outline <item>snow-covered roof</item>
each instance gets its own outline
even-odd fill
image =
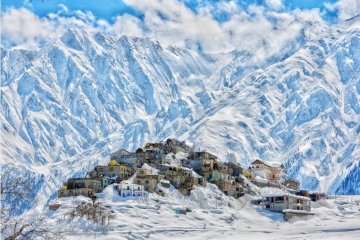
[[[153,168],[149,165],[146,163],[144,163],[141,168],[144,169],[149,169],[153,170]]]
[[[202,178],[202,176],[194,171],[194,170],[191,169],[192,173],[192,177],[197,178]]]
[[[158,175],[159,170],[155,168],[152,167],[146,163],[144,163],[141,168],[142,169],[147,169],[152,170],[152,175]]]
[[[118,187],[127,186],[141,186],[143,185],[134,184],[136,183],[126,182],[122,182],[118,184],[113,184],[113,186],[120,186]]]
[[[296,195],[287,193],[272,193],[268,194],[263,194],[262,197],[280,197],[287,196],[300,199],[309,200],[310,200],[310,198],[303,196]]]
[[[281,167],[282,165],[282,163],[281,162],[273,161],[263,161],[264,163],[273,167]]]
[[[273,161],[266,161],[257,159],[257,161],[256,159],[253,163],[252,161],[252,164],[258,163],[262,163],[271,167],[281,167],[283,164],[281,162]]]

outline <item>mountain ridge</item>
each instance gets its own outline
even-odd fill
[[[122,148],[133,150],[150,140],[162,140],[168,137],[177,137],[194,143],[218,155],[224,162],[233,156],[246,167],[255,158],[283,160],[289,171],[289,176],[300,179],[306,189],[326,191],[330,193],[359,194],[360,188],[354,181],[359,177],[355,164],[360,161],[359,157],[360,89],[359,69],[360,65],[360,29],[352,23],[352,27],[331,29],[314,39],[310,34],[295,41],[293,51],[278,53],[284,57],[269,59],[260,65],[243,62],[252,59],[247,53],[229,53],[217,55],[209,55],[173,46],[164,47],[152,40],[125,36],[119,38],[102,34],[70,29],[54,44],[37,52],[21,50],[2,50],[1,118],[2,122],[2,153],[6,159],[2,167],[16,175],[26,176],[34,180],[34,197],[39,203],[22,202],[19,212],[55,197],[55,191],[68,176],[79,176],[96,164],[106,161],[110,152]]]

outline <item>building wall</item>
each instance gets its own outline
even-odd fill
[[[251,167],[252,173],[253,171],[255,175],[265,179],[267,179],[269,175],[270,171],[268,167],[269,166],[267,166],[263,164],[252,164]]]
[[[78,196],[83,195],[81,196],[92,197],[95,195],[95,191],[93,189],[87,188],[78,188],[76,189],[62,189],[58,191],[58,195],[59,199],[61,197]]]
[[[302,210],[306,211],[310,211],[311,209],[311,203],[310,199],[299,198],[295,196],[285,196],[281,197],[277,196],[278,197],[268,197],[264,199],[262,204],[264,208],[268,210],[277,212],[281,212],[285,209]]]
[[[147,191],[151,193],[155,192],[156,190],[157,185],[163,177],[164,176],[158,175],[148,175],[150,176],[138,177],[135,180],[136,184],[145,186],[144,187],[145,191]]]

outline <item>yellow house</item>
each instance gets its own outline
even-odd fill
[[[242,173],[241,174],[247,178],[250,179],[254,179],[255,178],[255,174],[254,173],[249,171],[244,168],[242,168]]]
[[[108,166],[119,166],[120,164],[115,160],[110,160],[108,164]]]
[[[116,161],[115,160],[111,160],[108,164],[108,166],[96,166],[95,169],[87,174],[88,177],[93,178],[102,177],[117,178],[117,182],[128,179],[134,172],[128,165],[124,164],[120,164]]]

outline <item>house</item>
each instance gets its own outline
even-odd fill
[[[247,178],[249,179],[253,179],[255,178],[255,174],[254,173],[250,171],[245,168],[241,167],[240,164],[236,163],[229,162],[225,164],[227,164],[229,168],[229,172],[232,176],[237,177],[240,175],[242,175]]]
[[[62,205],[59,203],[53,203],[48,205],[49,210],[55,211]]]
[[[147,150],[155,149],[164,148],[164,144],[162,142],[156,143],[149,142],[147,143],[146,143],[144,148]]]
[[[198,158],[199,159],[193,159],[189,158],[187,159],[182,159],[181,161],[181,165],[184,167],[195,169],[200,169],[202,168],[204,164],[203,160]]]
[[[164,144],[164,148],[167,150],[168,154],[170,152],[177,154],[176,153],[180,152],[189,153],[193,151],[193,148],[185,143],[185,141],[180,141],[176,139],[173,139],[169,138],[169,140],[168,138]]]
[[[225,164],[228,166],[229,170],[228,169],[229,174],[230,174],[235,177],[239,176],[242,172],[242,168],[243,169],[240,165],[241,164],[236,163],[228,162]]]
[[[278,185],[283,183],[283,179],[282,178],[284,174],[284,169],[282,164],[276,163],[271,163],[271,164],[264,161],[259,160],[255,160],[251,165],[250,168],[253,173],[261,178],[266,179],[271,184],[276,184]]]
[[[118,183],[122,181],[122,180],[126,180],[131,176],[132,176],[134,172],[132,168],[131,168],[126,164],[120,164],[115,160],[111,160],[108,165],[109,166],[96,166],[93,171],[89,172],[86,176],[90,178],[107,177],[110,182],[111,180],[110,184],[114,183]]]
[[[164,149],[160,148],[155,148],[151,149],[146,149],[145,152],[145,162],[152,166],[157,166],[157,165],[165,163],[166,159],[166,154]]]
[[[244,168],[242,168],[241,175],[242,175],[248,179],[252,180],[255,179],[256,175],[252,172]]]
[[[162,165],[161,167],[160,165],[161,172],[164,176],[165,179],[169,181],[172,185],[182,193],[185,195],[189,194],[191,190],[192,190],[194,185],[198,185],[205,186],[206,182],[203,177],[198,174],[191,169],[178,166]]]
[[[149,193],[144,190],[144,186],[130,183],[121,183],[119,184],[115,184],[113,188],[118,192],[119,196],[123,197],[134,198],[147,198]]]
[[[101,180],[86,178],[70,178],[67,182],[58,192],[58,197],[62,197],[77,196],[81,195],[92,198],[96,196],[96,193],[100,193],[103,189],[103,183]]]
[[[137,167],[136,172],[137,177],[144,177],[148,175],[153,175],[153,170],[150,168],[138,168]]]
[[[298,210],[310,212],[311,208],[311,202],[310,198],[286,193],[281,193],[279,194],[273,194],[263,195],[261,205],[264,209],[276,212],[282,212],[289,209],[294,210]]]
[[[234,172],[234,169],[231,167],[230,167],[229,163],[217,162],[215,162],[214,165],[214,169],[215,169],[221,172],[226,173],[232,176],[233,176]]]
[[[202,170],[207,171],[214,169],[215,164],[216,166],[217,160],[216,162],[217,157],[216,156],[204,151],[200,152],[191,152],[188,157],[187,159],[180,160],[183,167],[191,168],[198,172],[201,172]],[[201,168],[205,167],[205,169]]]
[[[297,190],[301,189],[300,188],[300,181],[299,181],[295,179],[285,179],[283,184],[285,184],[283,185],[290,189]]]
[[[131,153],[124,150],[123,149],[111,154],[111,160],[114,160],[120,164],[125,164],[132,168],[134,168],[141,167],[146,161],[146,155],[144,150],[140,148],[138,149],[137,149],[135,153]]]
[[[136,177],[134,181],[136,184],[144,186],[145,191],[152,193],[156,191],[158,183],[164,178],[164,176],[158,174],[156,169],[151,168],[149,165],[145,164],[140,168],[136,168]]]
[[[238,198],[244,195],[245,193],[245,192],[242,186],[238,183],[234,181],[225,181],[221,179],[219,179],[215,184],[217,185],[220,190],[224,192],[224,194],[228,196],[232,196],[236,198]]]
[[[219,180],[228,181],[226,182],[231,182],[231,183],[235,181],[235,178],[233,177],[229,174],[216,170],[212,170],[212,171],[204,173],[204,177],[210,182],[214,183]]]

